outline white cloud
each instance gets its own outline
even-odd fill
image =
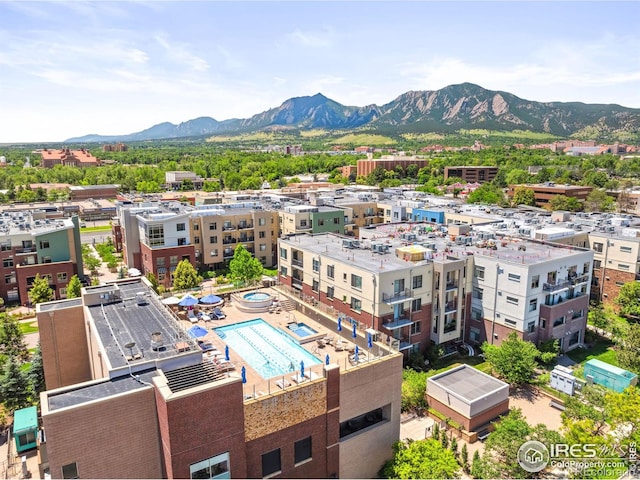
[[[324,48],[332,46],[335,40],[335,33],[332,28],[327,27],[319,31],[304,31],[297,29],[285,36],[292,43],[306,47],[320,48]]]
[[[167,55],[167,58],[176,63],[186,65],[194,70],[202,72],[209,69],[209,65],[207,61],[199,56],[194,54],[189,51],[190,46],[185,43],[176,42],[170,43],[164,34],[157,34],[154,38],[157,43],[164,49]]]

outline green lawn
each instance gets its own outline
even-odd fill
[[[37,320],[35,320],[31,322],[20,322],[19,325],[20,329],[24,335],[30,334],[39,332],[38,331],[38,325]]]
[[[586,348],[574,349],[566,354],[576,363],[583,363],[591,359],[596,358],[609,364],[618,365],[615,361],[615,353],[611,348],[614,343],[610,340],[600,336],[599,339],[595,342],[591,348]]]
[[[80,231],[82,233],[89,233],[96,232],[109,231],[111,230],[111,226],[107,225],[103,226],[89,227],[81,228]]]

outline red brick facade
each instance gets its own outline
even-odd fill
[[[28,291],[30,290],[32,280],[38,273],[41,278],[50,275],[49,287],[53,290],[54,295],[54,299],[62,299],[60,289],[65,288],[73,275],[77,273],[77,265],[70,261],[63,262],[44,263],[29,265],[17,265],[15,269],[19,294],[24,303],[28,301]]]
[[[172,270],[182,259],[187,259],[196,269],[195,256],[195,249],[194,245],[177,246],[173,247],[151,248],[144,243],[140,243],[141,270],[144,276],[151,271],[158,280],[159,284],[169,288],[172,283],[171,276]],[[158,258],[164,259],[164,266],[158,266]]]
[[[468,418],[459,413],[431,396],[427,392],[427,402],[430,408],[432,408],[454,421],[463,426],[464,430],[471,432],[486,425],[491,421],[496,419],[502,415],[508,413],[509,409],[509,399],[472,418]]]

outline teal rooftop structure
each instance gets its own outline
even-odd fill
[[[584,376],[588,383],[592,382],[613,390],[617,392],[621,392],[630,386],[635,386],[637,383],[637,375],[631,372],[618,367],[596,359],[592,359],[585,363],[584,372]]]
[[[38,426],[37,406],[34,406],[21,409],[15,411],[14,416],[13,434],[15,442],[16,450],[19,453],[37,447],[36,441]]]

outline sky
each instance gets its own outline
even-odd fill
[[[249,117],[279,105],[289,98],[320,93],[346,106],[382,105],[411,90],[436,90],[452,84],[471,82],[488,89],[505,91],[527,100],[617,104],[640,109],[640,29],[629,26],[640,17],[640,2],[450,1],[193,1],[0,1],[0,143],[55,142],[86,134],[119,135],[137,132],[166,121],[176,124],[205,115],[220,120]]]

